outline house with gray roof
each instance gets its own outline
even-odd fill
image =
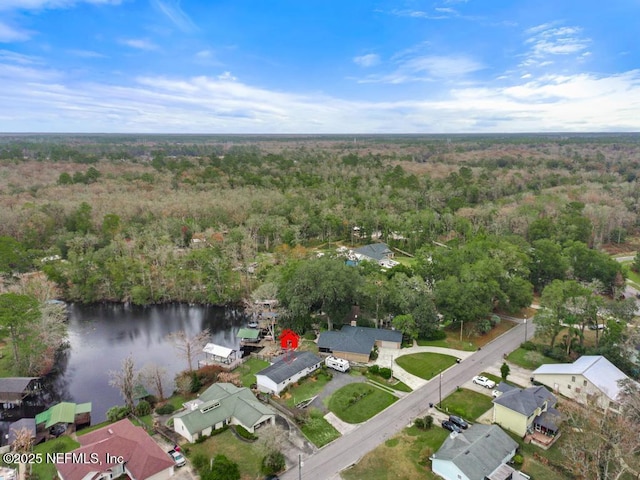
[[[625,374],[603,356],[596,355],[592,356],[585,355],[570,364],[546,364],[541,366],[533,372],[533,379],[538,382],[547,386],[557,393],[574,400],[581,404],[594,403],[604,410],[609,409],[618,410],[618,397],[621,391],[620,382],[630,380]]]
[[[271,408],[257,400],[249,389],[235,386],[229,383],[215,383],[201,394],[197,399],[184,403],[184,410],[173,416],[174,431],[192,443],[201,436],[210,435],[212,431],[222,428],[226,425],[240,425],[250,432],[265,424],[275,424],[275,413]]]
[[[271,365],[256,374],[257,384],[258,389],[263,392],[279,395],[287,386],[307,376],[322,366],[322,359],[313,353],[306,351],[291,351],[275,359]]]
[[[392,259],[394,258],[394,252],[384,243],[376,243],[372,244],[369,244],[352,251],[350,254],[351,259],[358,262],[363,261],[369,261],[377,263],[384,268],[391,268],[400,263]]]
[[[505,391],[493,400],[493,422],[522,437],[529,433],[538,432],[553,437],[557,435],[559,429],[560,415],[558,411],[553,408],[556,404],[556,397],[543,386],[537,386],[524,389],[514,388]]]
[[[366,363],[369,361],[369,357],[373,349],[376,345],[380,348],[391,348],[400,349],[402,342],[402,333],[396,330],[378,329],[374,328],[345,325],[340,331],[327,331],[320,334],[318,341],[319,351],[324,353],[328,353],[333,355],[353,362]]]
[[[453,433],[448,437],[438,451],[430,457],[432,471],[446,480],[503,480],[517,478],[517,472],[507,464],[515,454],[518,444],[506,433],[499,427],[495,425],[474,424],[459,434]]]

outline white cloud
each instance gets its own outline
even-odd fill
[[[365,132],[380,133],[576,131],[640,131],[640,69],[607,76],[590,74],[568,75],[549,75],[538,78],[509,76],[493,83],[450,88],[436,99],[428,92],[399,101],[359,101],[323,94],[286,92],[248,84],[226,71],[217,77],[146,76],[133,79],[131,83],[103,82],[69,81],[67,73],[46,69],[38,64],[36,59],[17,57],[0,53],[0,131],[154,132],[271,133],[352,133]]]
[[[0,11],[15,10],[37,10],[48,9],[69,8],[81,3],[85,3],[97,5],[119,5],[123,0],[0,0]]]
[[[583,36],[581,28],[574,26],[558,26],[554,23],[547,23],[530,28],[525,32],[528,36],[524,43],[530,47],[521,66],[529,67],[533,66],[542,67],[550,64],[550,58],[559,57],[567,57],[576,58],[586,50],[590,44],[592,40]]]
[[[236,81],[237,79],[236,77],[232,75],[229,71],[225,71],[225,72],[217,77],[218,79],[219,80],[227,82],[232,81]]]
[[[182,9],[180,0],[152,0],[152,4],[157,8],[174,24],[181,30],[184,32],[196,32],[198,29],[192,20]]]
[[[157,50],[158,46],[149,40],[147,39],[122,39],[118,42],[129,47],[141,50],[146,50],[148,51],[153,50]]]
[[[379,55],[375,54],[365,54],[367,55],[357,56],[353,58],[354,63],[362,67],[366,68],[375,66],[380,63],[380,59]]]
[[[458,80],[468,74],[483,69],[484,65],[464,55],[443,56],[439,55],[418,55],[415,50],[408,50],[391,58],[395,60],[396,67],[393,71],[385,74],[373,74],[356,80],[360,83],[381,83],[398,84],[412,82],[442,80]]]
[[[105,58],[106,56],[98,52],[93,51],[89,50],[76,49],[72,49],[67,51],[69,54],[82,58]]]
[[[0,43],[8,43],[26,41],[32,36],[33,32],[28,31],[23,29],[19,29],[11,26],[5,23],[0,21]]]

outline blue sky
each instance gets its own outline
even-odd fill
[[[294,133],[432,133],[640,131],[640,0],[379,0],[252,0],[0,0],[0,132]]]

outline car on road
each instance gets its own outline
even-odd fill
[[[168,452],[169,454],[173,459],[176,465],[176,466],[180,467],[185,465],[186,464],[186,460],[182,453],[174,449],[173,449]]]
[[[452,432],[459,433],[461,432],[461,430],[457,425],[452,422],[448,420],[443,420],[442,423],[442,427]]]
[[[591,330],[605,330],[606,328],[607,327],[603,324],[590,324],[588,328]]]
[[[474,377],[473,378],[473,383],[484,387],[489,389],[493,389],[496,385],[495,382],[483,376],[476,376]]]
[[[458,416],[451,415],[448,420],[457,426],[462,429],[466,429],[470,426],[469,425],[465,420]]]

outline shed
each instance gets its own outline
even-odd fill
[[[231,348],[226,347],[211,343],[207,343],[203,350],[207,357],[207,360],[211,360],[218,363],[223,363],[228,364],[233,362],[236,358],[237,351]]]
[[[73,424],[80,425],[90,423],[90,417],[92,406],[90,402],[79,404],[68,402],[62,402],[53,406],[47,410],[39,414],[35,418],[35,422],[37,427],[44,425],[44,428],[48,428],[59,423],[66,424]]]
[[[21,404],[25,397],[37,391],[39,387],[38,377],[7,377],[5,378],[0,378],[0,403]]]
[[[258,342],[259,340],[260,330],[253,328],[240,328],[236,336],[238,338],[245,342]]]

